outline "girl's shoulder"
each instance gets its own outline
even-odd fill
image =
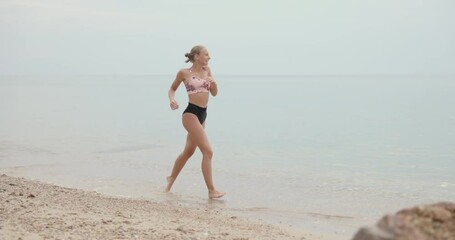
[[[190,69],[184,68],[183,68],[179,70],[177,74],[177,76],[180,76],[178,77],[182,79],[182,80],[191,74],[189,70]]]
[[[189,72],[189,69],[185,68],[183,68],[179,70],[178,73],[179,74],[185,74]]]
[[[211,76],[212,72],[211,74],[211,70],[209,66],[204,66],[204,70],[207,72],[208,76]]]

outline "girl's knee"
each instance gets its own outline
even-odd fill
[[[211,159],[213,156],[213,150],[211,149],[207,149],[203,151],[202,152],[203,156],[206,158]]]

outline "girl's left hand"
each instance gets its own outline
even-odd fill
[[[210,81],[210,86],[215,85],[217,84],[215,80],[211,77],[208,77],[209,83]]]

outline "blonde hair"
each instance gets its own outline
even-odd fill
[[[185,56],[187,58],[189,58],[185,61],[186,63],[190,62],[194,62],[194,59],[195,55],[199,54],[204,48],[205,50],[205,47],[201,45],[196,45],[198,46],[194,46],[191,50],[190,53],[186,53]]]

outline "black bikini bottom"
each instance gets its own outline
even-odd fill
[[[204,123],[207,116],[207,108],[203,108],[194,104],[190,103],[189,103],[186,109],[184,110],[183,114],[186,113],[191,113],[197,116],[199,120],[199,121],[202,125]]]

